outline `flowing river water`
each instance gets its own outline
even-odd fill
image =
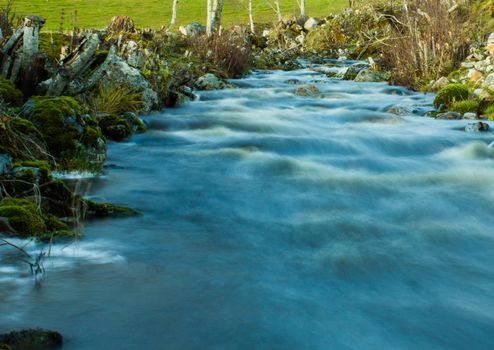
[[[493,133],[467,133],[462,130],[467,121],[439,121],[422,116],[430,109],[433,96],[379,83],[357,83],[332,79],[312,70],[304,69],[291,72],[257,72],[236,82],[238,89],[204,92],[197,102],[147,117],[152,130],[123,143],[111,144],[106,174],[90,181],[91,198],[132,206],[143,212],[141,217],[90,222],[84,227],[85,240],[53,246],[45,267],[47,271],[41,283],[35,283],[24,264],[5,254],[0,254],[0,331],[39,326],[64,333],[66,349],[494,349],[494,149],[486,146],[494,140]],[[295,89],[311,82],[321,91],[314,97],[296,96]],[[35,254],[42,247],[30,243],[26,248]],[[401,116],[389,113],[390,109],[401,111]]]

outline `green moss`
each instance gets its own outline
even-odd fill
[[[27,170],[30,170],[30,168],[39,169],[39,177],[38,175],[39,181],[37,181],[41,184],[45,183],[51,180],[51,165],[46,161],[41,160],[37,160],[35,161],[18,161],[13,164],[14,168],[18,167],[23,168],[27,168]]]
[[[467,87],[462,84],[456,83],[458,84],[450,84],[445,87],[439,91],[434,100],[434,106],[439,107],[442,105],[449,106],[453,103],[465,100],[467,100],[469,95],[469,91]]]
[[[488,107],[487,108],[484,113],[485,117],[489,120],[494,120],[494,104],[493,104]]]
[[[38,209],[34,203],[26,199],[6,198],[0,202],[0,217],[6,217],[11,227],[15,229],[17,234],[23,237],[36,236],[44,233],[47,229],[44,221]]]
[[[92,145],[97,144],[99,140],[103,137],[103,135],[100,128],[98,127],[87,127],[84,131],[82,138],[83,143],[88,146]]]
[[[126,217],[140,215],[136,210],[126,207],[112,204],[108,203],[97,203],[86,199],[86,217],[91,218],[119,217]]]
[[[21,107],[23,98],[21,91],[17,89],[11,81],[7,79],[0,75],[0,96],[4,103],[5,103],[10,107]]]
[[[130,136],[133,132],[133,128],[126,119],[112,115],[107,115],[99,120],[99,125],[103,133],[107,138],[112,140],[119,141],[124,139]]]
[[[473,100],[466,100],[455,102],[453,102],[448,110],[451,111],[457,112],[462,114],[470,112],[472,113],[476,113],[478,109],[480,101],[475,99],[471,99]]]

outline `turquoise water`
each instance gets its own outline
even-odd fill
[[[66,349],[465,349],[494,349],[494,150],[486,146],[494,140],[494,134],[468,134],[461,130],[467,121],[437,121],[421,116],[431,108],[432,96],[378,83],[356,83],[330,79],[320,73],[306,69],[292,72],[258,72],[237,82],[239,89],[201,93],[200,101],[147,117],[152,130],[109,148],[109,166],[103,176],[83,182],[92,198],[133,206],[143,212],[143,217],[86,223],[84,241],[53,247],[42,282],[35,284],[26,267],[4,254],[0,259],[0,330],[40,326],[60,330],[66,337]],[[314,97],[297,97],[295,90],[310,82],[322,92]],[[386,112],[398,105],[402,117]],[[31,244],[26,248],[35,253],[42,247]]]

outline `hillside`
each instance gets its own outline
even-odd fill
[[[144,0],[139,2],[128,0],[109,0],[105,1],[93,0],[16,0],[14,5],[16,13],[20,15],[36,14],[47,18],[47,29],[56,29],[60,27],[62,8],[64,12],[63,24],[65,29],[70,29],[73,25],[73,13],[77,9],[77,22],[79,27],[91,27],[98,28],[106,26],[114,15],[124,15],[132,17],[139,27],[158,28],[169,22],[171,15],[171,8],[172,0]],[[205,22],[206,10],[206,1],[202,0],[180,1],[178,10],[177,25],[194,22]],[[228,26],[235,24],[248,23],[247,0],[242,0],[225,1],[223,25]],[[324,16],[333,11],[339,11],[348,5],[348,0],[311,0],[307,2],[307,11],[309,16]],[[254,0],[254,14],[256,22],[271,22],[275,17],[275,13],[271,3],[265,0]],[[281,0],[283,15],[289,15],[297,12],[298,4],[297,0],[285,1]]]

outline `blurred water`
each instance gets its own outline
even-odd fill
[[[86,239],[66,246],[56,245],[46,265],[47,275],[35,285],[25,266],[10,255],[2,254],[0,272],[0,332],[13,328],[41,326],[60,330],[66,337],[67,349],[494,349],[494,150],[487,147],[494,135],[463,133],[464,121],[438,121],[420,116],[430,109],[432,97],[379,83],[356,83],[329,79],[320,73],[308,69],[291,72],[258,72],[237,82],[239,89],[201,93],[201,101],[148,117],[152,131],[111,147],[108,173],[90,182],[92,198],[133,206],[145,213],[143,217],[92,222],[85,227]],[[314,97],[295,96],[295,89],[311,82],[322,92]],[[385,112],[398,105],[406,114],[402,117]],[[25,249],[35,253],[41,248],[31,242]]]

